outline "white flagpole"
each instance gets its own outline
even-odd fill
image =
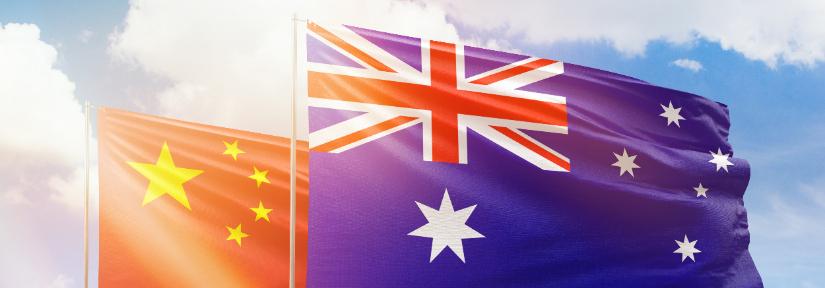
[[[296,202],[297,198],[296,185],[296,153],[296,105],[297,83],[297,38],[298,40],[297,31],[297,16],[293,13],[293,57],[292,68],[293,72],[292,83],[291,116],[290,161],[290,229],[289,238],[290,236],[289,265],[290,269],[289,274],[289,288],[295,288],[296,276],[296,257],[295,253],[296,243],[296,212],[297,208]]]
[[[88,288],[89,284],[89,226],[89,212],[90,170],[90,145],[89,141],[90,135],[90,105],[89,101],[85,101],[84,106],[85,123],[84,130],[85,151],[84,156],[85,157],[84,162],[85,175],[84,180],[84,219],[83,258],[84,280],[84,288]]]

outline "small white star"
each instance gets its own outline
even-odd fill
[[[698,186],[699,187],[693,187],[693,188],[697,193],[697,198],[701,196],[707,198],[707,194],[706,193],[709,189],[705,187],[704,188],[701,182],[700,182]]]
[[[476,204],[458,211],[454,211],[447,189],[446,188],[438,211],[416,201],[417,205],[428,221],[428,223],[409,233],[408,235],[428,238],[432,238],[430,262],[432,262],[447,246],[459,257],[462,262],[466,262],[464,256],[462,239],[480,238],[484,238],[484,236],[465,224],[476,206]]]
[[[637,155],[629,156],[625,148],[622,155],[620,155],[613,153],[617,160],[616,162],[611,165],[620,168],[620,176],[622,176],[625,172],[629,172],[632,177],[635,177],[633,169],[641,167],[634,162]]]
[[[684,242],[679,242],[681,241],[675,240],[679,248],[672,253],[681,254],[681,260],[683,263],[686,258],[689,258],[695,262],[694,254],[702,253],[701,251],[695,248],[695,246],[698,240],[690,241],[685,234]]]
[[[663,105],[660,104],[664,111],[663,113],[659,115],[659,116],[667,118],[667,124],[668,126],[673,123],[675,123],[677,127],[681,127],[680,126],[679,120],[686,120],[680,114],[681,107],[677,108],[673,107],[672,102],[669,102],[669,104],[667,107]]]
[[[716,171],[720,171],[720,168],[724,168],[725,171],[728,172],[728,167],[726,166],[733,166],[734,164],[728,160],[730,154],[723,154],[721,151],[721,147],[720,149],[719,147],[718,152],[715,153],[711,151],[710,152],[712,156],[712,159],[707,162],[714,163],[716,166]]]

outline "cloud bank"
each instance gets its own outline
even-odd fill
[[[805,1],[792,5],[779,5],[764,2],[712,1],[705,0],[664,4],[658,1],[505,1],[441,1],[431,2],[382,0],[336,1],[272,1],[256,0],[239,3],[215,0],[193,1],[133,0],[121,29],[111,35],[110,53],[118,62],[127,63],[168,81],[169,85],[140,105],[151,112],[189,120],[280,135],[289,135],[292,46],[292,18],[295,13],[314,20],[344,23],[407,34],[454,41],[459,38],[455,23],[473,34],[464,40],[501,49],[512,50],[508,38],[538,45],[562,42],[605,42],[625,55],[643,55],[650,41],[664,41],[678,45],[689,45],[699,39],[712,42],[773,67],[782,63],[811,66],[825,59],[825,28],[817,24],[821,14],[825,14],[825,2]],[[673,64],[694,71],[701,70],[701,63],[679,60]]]
[[[73,281],[64,274],[50,282],[47,275],[52,275],[65,260],[72,271],[80,264],[79,251],[81,236],[75,225],[79,225],[83,202],[83,186],[84,116],[80,105],[75,97],[75,85],[55,64],[58,58],[58,50],[41,40],[39,28],[31,24],[0,24],[0,108],[0,174],[0,225],[7,231],[0,234],[0,244],[20,246],[4,250],[0,262],[0,287],[71,287]]]
[[[478,0],[440,0],[440,6],[455,20],[472,29],[484,31],[504,31],[505,37],[522,38],[531,43],[542,44],[561,42],[582,42],[605,41],[624,54],[634,56],[643,55],[648,42],[660,40],[675,44],[689,44],[699,39],[717,43],[724,49],[736,51],[749,59],[761,61],[772,67],[782,63],[809,66],[825,60],[825,28],[820,20],[825,13],[825,1],[792,1],[788,3],[771,1],[716,1],[708,0],[686,1],[664,1],[646,0],[612,1],[589,0],[579,1],[537,0],[513,1]]]
[[[305,4],[294,1],[249,1],[240,6],[237,2],[209,0],[203,1],[136,0],[130,2],[130,8],[122,30],[113,35],[110,50],[115,59],[139,67],[152,74],[170,80],[171,84],[155,96],[156,104],[161,114],[189,120],[280,135],[289,135],[290,102],[292,82],[293,38],[293,13],[318,21],[345,23],[415,35],[427,35],[431,38],[454,40],[459,37],[455,27],[447,22],[444,12],[433,6],[419,3],[376,0],[352,1],[348,4],[337,1],[313,1]]]
[[[0,71],[0,124],[0,137],[0,154],[9,156],[0,158],[0,186],[7,204],[21,204],[30,203],[32,198],[43,197],[45,193],[62,193],[63,202],[72,207],[82,207],[82,175],[79,170],[82,165],[84,147],[83,130],[84,117],[81,106],[75,98],[75,85],[64,73],[54,67],[58,54],[55,48],[39,39],[39,29],[36,25],[11,23],[0,27]],[[61,185],[53,187],[45,183],[60,183]]]

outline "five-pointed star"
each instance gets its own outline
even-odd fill
[[[485,237],[465,224],[476,206],[476,204],[458,211],[454,211],[449,195],[446,188],[438,211],[416,201],[417,205],[428,221],[430,222],[407,234],[420,237],[432,238],[430,263],[443,251],[445,247],[449,247],[460,259],[462,262],[466,262],[464,256],[462,239],[481,238]]]
[[[255,221],[257,222],[260,219],[264,219],[268,222],[270,222],[268,215],[273,209],[269,209],[264,207],[261,200],[260,202],[259,200],[259,204],[257,208],[251,208],[249,209],[256,213]]]
[[[226,240],[235,240],[240,248],[242,244],[241,240],[244,238],[249,237],[249,235],[241,231],[241,224],[238,224],[236,228],[231,228],[230,226],[226,226],[226,227],[230,234]]]
[[[672,253],[681,254],[681,261],[683,262],[688,257],[695,262],[694,254],[700,253],[701,251],[695,248],[695,246],[698,240],[689,241],[687,236],[685,234],[684,242],[679,242],[681,241],[675,240],[679,248]]]
[[[159,156],[155,164],[145,163],[127,162],[130,166],[145,177],[150,181],[149,185],[144,197],[142,204],[144,206],[165,194],[167,194],[177,201],[190,211],[191,209],[188,199],[184,190],[182,184],[201,174],[203,171],[199,170],[176,167],[173,161],[168,145],[164,142]]]
[[[677,127],[681,127],[679,121],[682,120],[686,120],[680,114],[680,112],[681,108],[674,108],[671,101],[668,106],[660,105],[663,108],[664,112],[659,115],[659,116],[667,118],[667,123],[668,127],[671,123],[675,123]]]
[[[626,172],[630,172],[628,173],[633,177],[635,177],[633,169],[641,167],[634,162],[637,155],[628,156],[626,149],[623,149],[623,154],[619,155],[615,153],[613,153],[617,160],[618,161],[612,164],[612,166],[620,167],[620,177]]]
[[[707,194],[706,193],[709,189],[705,187],[704,188],[701,182],[700,182],[698,186],[699,187],[693,187],[693,188],[697,193],[697,198],[701,196],[707,198]]]
[[[236,139],[234,142],[230,144],[230,143],[223,141],[224,146],[225,145],[226,149],[223,153],[223,155],[231,155],[234,160],[237,160],[238,153],[239,154],[247,153],[242,150],[238,148],[238,142]]]
[[[708,161],[708,162],[716,164],[716,171],[720,171],[720,168],[724,168],[725,171],[728,172],[728,167],[726,166],[733,166],[734,164],[728,160],[730,154],[724,154],[721,152],[721,148],[720,147],[716,153],[715,153],[711,151],[710,152],[712,159]]]
[[[253,166],[253,170],[254,170],[252,175],[248,176],[248,178],[255,180],[258,188],[260,188],[261,184],[264,183],[271,183],[267,177],[268,170],[261,171],[256,168],[258,167]]]

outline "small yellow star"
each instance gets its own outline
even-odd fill
[[[223,141],[224,146],[225,145],[226,149],[223,153],[223,155],[231,155],[234,160],[238,160],[237,159],[238,154],[242,154],[246,152],[238,148],[238,142],[236,139],[234,142],[230,144],[230,143]]]
[[[257,187],[260,188],[261,184],[264,183],[271,183],[267,177],[266,176],[268,172],[268,170],[258,171],[257,167],[253,166],[254,174],[247,177],[254,180],[255,180],[257,184]]]
[[[190,211],[191,209],[183,184],[201,174],[202,170],[189,169],[177,167],[173,161],[168,145],[164,142],[159,156],[155,164],[147,163],[127,162],[131,167],[149,180],[149,185],[145,194],[142,204],[144,206],[164,195],[168,195],[177,201]]]
[[[241,231],[241,224],[238,224],[236,228],[232,228],[228,226],[226,226],[226,227],[230,233],[230,234],[226,240],[235,240],[239,246],[239,248],[242,244],[242,242],[241,242],[243,238],[249,237],[249,235]]]
[[[273,209],[269,209],[264,207],[261,200],[260,202],[259,200],[259,204],[257,208],[251,208],[249,209],[256,213],[256,217],[255,219],[256,223],[259,219],[264,219],[268,222],[270,222],[268,215]]]

